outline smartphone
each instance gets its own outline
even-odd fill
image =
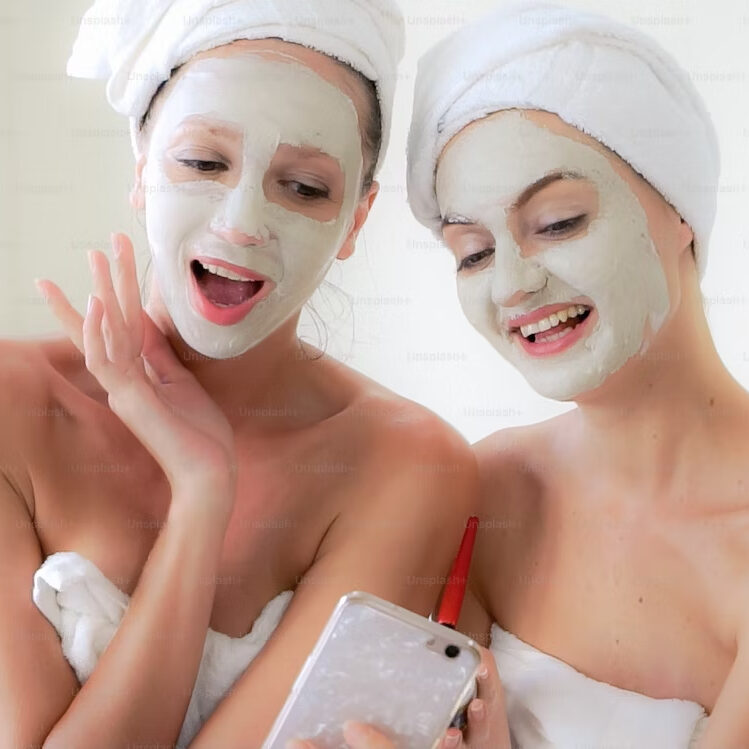
[[[293,738],[313,740],[320,749],[348,749],[341,728],[346,720],[357,720],[381,728],[398,749],[433,749],[439,742],[454,716],[470,697],[481,656],[474,640],[396,605],[364,592],[356,591],[342,597],[300,673],[281,712],[263,745],[263,749],[285,749],[286,742]]]

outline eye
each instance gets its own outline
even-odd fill
[[[541,234],[545,234],[548,236],[555,236],[564,234],[578,227],[583,222],[587,215],[584,214],[564,220],[556,222],[547,226],[538,233]]]
[[[470,270],[474,269],[486,258],[494,254],[494,248],[485,248],[485,249],[467,256],[461,261],[457,269],[458,272],[465,270]]]
[[[222,171],[226,171],[229,167],[222,162],[190,159],[177,159],[177,162],[193,170],[203,173],[208,173]]]
[[[284,188],[291,191],[295,196],[307,201],[311,201],[323,199],[327,199],[331,192],[326,188],[320,188],[297,181],[293,180],[283,180],[280,183]]]

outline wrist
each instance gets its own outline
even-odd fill
[[[181,521],[184,517],[188,521],[195,519],[201,522],[227,522],[233,509],[236,493],[236,482],[229,477],[218,478],[192,477],[171,484],[172,494],[168,514],[169,518]]]

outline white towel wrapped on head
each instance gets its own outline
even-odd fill
[[[75,77],[107,79],[107,97],[114,110],[130,117],[134,152],[136,130],[159,85],[169,78],[172,70],[198,53],[236,40],[276,37],[317,50],[348,64],[376,84],[382,112],[383,142],[377,168],[381,164],[388,142],[398,64],[403,55],[405,42],[404,20],[395,0],[97,0],[84,16],[67,68],[68,75]]]
[[[441,219],[435,193],[435,172],[438,159],[447,142],[469,123],[503,109],[520,108],[547,110],[601,142],[625,160],[668,200],[693,229],[698,270],[704,272],[709,238],[716,212],[720,157],[716,132],[705,105],[687,73],[651,37],[604,16],[548,3],[525,2],[503,7],[456,31],[431,49],[419,62],[412,124],[409,138],[408,193],[414,216],[440,236]]]

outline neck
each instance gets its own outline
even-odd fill
[[[212,399],[224,412],[231,423],[235,424],[246,419],[253,411],[259,413],[270,405],[293,407],[288,401],[289,394],[294,392],[293,384],[304,362],[312,357],[307,346],[303,346],[296,333],[300,313],[295,314],[275,331],[243,354],[226,359],[214,359],[201,354],[188,345],[177,331],[154,282],[145,309],[168,340],[180,361],[190,371]]]
[[[610,470],[637,469],[637,476],[648,470],[656,481],[668,481],[680,465],[693,466],[696,448],[710,449],[716,431],[730,426],[741,412],[746,414],[749,403],[745,391],[726,370],[715,348],[703,310],[697,277],[682,283],[678,309],[659,331],[648,350],[632,359],[601,386],[578,400],[578,409],[573,413],[579,438],[585,443],[588,458]]]

